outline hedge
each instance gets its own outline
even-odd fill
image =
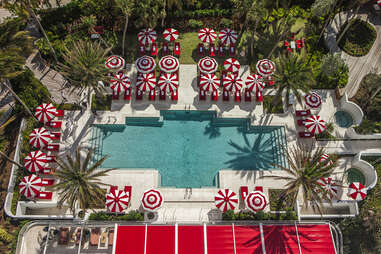
[[[140,212],[137,210],[133,210],[126,214],[119,214],[121,215],[112,214],[104,212],[97,212],[90,214],[89,219],[89,220],[102,221],[144,221],[144,214]]]
[[[173,12],[169,13],[168,12],[167,18],[189,18],[191,19],[209,17],[231,17],[232,13],[232,9],[202,9],[204,10],[199,10],[189,11],[177,10]]]
[[[267,212],[260,211],[256,213],[250,212],[240,212],[236,213],[232,210],[226,211],[228,212],[223,213],[222,218],[224,220],[232,221],[239,220],[252,220],[256,221],[273,220],[296,220],[298,219],[295,211],[289,209],[284,213],[265,213]]]
[[[2,241],[2,242],[7,244],[8,243],[12,242],[13,240],[13,236],[6,231],[7,230],[2,227],[0,227],[0,241]]]

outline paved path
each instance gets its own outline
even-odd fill
[[[325,35],[326,42],[328,47],[332,53],[339,53],[344,60],[347,64],[349,68],[349,77],[347,86],[345,88],[348,94],[349,98],[353,97],[356,93],[363,77],[367,74],[373,70],[377,73],[381,73],[381,70],[378,70],[378,66],[381,66],[381,19],[377,16],[365,14],[358,14],[356,17],[369,22],[374,26],[377,32],[377,37],[371,49],[366,56],[358,57],[354,57],[347,54],[338,48],[336,44],[336,37],[341,27],[346,21],[349,18],[355,17],[354,16],[353,12],[343,12],[336,15],[334,19],[327,28]]]
[[[316,144],[319,147],[324,147],[326,152],[330,154],[357,154],[361,152],[364,155],[370,155],[372,156],[381,155],[381,140],[347,140],[343,141],[317,141]]]

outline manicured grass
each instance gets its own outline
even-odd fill
[[[284,113],[283,106],[282,98],[281,97],[277,98],[274,102],[274,97],[276,97],[272,95],[268,95],[263,97],[263,106],[267,113],[273,113],[275,114]]]
[[[100,97],[95,96],[97,95],[93,95],[92,98],[91,109],[94,110],[99,110],[103,111],[110,110],[111,108],[112,95],[107,95]]]

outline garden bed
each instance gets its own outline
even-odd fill
[[[283,102],[281,97],[274,99],[276,97],[272,95],[266,95],[268,96],[263,96],[263,106],[267,113],[279,114],[284,113],[283,106]]]
[[[104,95],[100,97],[95,95],[93,95],[92,98],[91,106],[91,110],[97,110],[104,111],[111,110],[112,95]]]

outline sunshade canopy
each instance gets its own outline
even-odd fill
[[[19,185],[20,193],[26,197],[29,198],[33,198],[38,194],[41,189],[41,178],[33,174],[31,174],[31,175],[23,177]]]
[[[151,73],[146,73],[138,76],[136,84],[136,87],[141,91],[148,91],[153,90],[156,84],[156,80],[155,76]]]
[[[305,119],[305,125],[308,130],[309,131],[314,134],[319,134],[325,130],[326,129],[326,125],[325,121],[321,119],[319,115],[312,115]]]
[[[167,93],[173,92],[173,91],[177,90],[179,83],[177,75],[172,73],[165,73],[161,75],[158,82],[158,87],[159,85],[160,90],[164,91]]]
[[[143,73],[148,73],[153,72],[156,66],[155,59],[149,56],[141,56],[143,57],[138,58],[135,63],[137,68],[138,72]]]
[[[312,92],[312,93],[305,96],[305,101],[308,106],[312,108],[316,108],[320,107],[320,106],[322,102],[321,96],[316,93],[317,92]]]
[[[237,91],[241,91],[243,87],[243,83],[242,79],[238,77],[233,74],[228,74],[223,81],[223,85],[225,90],[236,92]]]
[[[239,61],[234,58],[229,58],[224,61],[224,66],[225,70],[230,71],[228,72],[232,72],[234,73],[239,71],[240,65]]]
[[[111,192],[106,194],[106,201],[105,203],[108,210],[109,211],[115,213],[120,213],[124,211],[128,206],[130,198],[124,191],[115,189],[113,189],[110,191]]]
[[[44,103],[40,105],[35,109],[35,115],[38,120],[43,123],[49,122],[50,121],[55,117],[56,113],[56,107],[53,106],[53,104],[49,103],[48,104]]]
[[[218,78],[215,74],[202,74],[200,78],[200,89],[207,91],[214,91],[218,89],[220,85],[220,81]]]
[[[142,29],[138,34],[138,41],[142,44],[144,45],[151,44],[157,39],[157,35],[156,31],[151,28],[145,28],[147,29]]]
[[[155,189],[151,189],[146,191],[145,191],[142,198],[142,206],[145,210],[153,212],[157,211],[162,205],[164,201],[163,202],[163,197],[160,191]]]
[[[222,44],[231,45],[231,44],[235,44],[237,40],[238,36],[237,32],[236,31],[229,28],[225,28],[219,32],[219,38]]]
[[[105,66],[107,69],[115,71],[123,69],[125,65],[125,60],[120,56],[114,55],[107,58],[107,60],[105,62]]]
[[[128,76],[121,72],[117,72],[119,73],[114,74],[112,79],[110,79],[111,87],[112,90],[113,88],[113,91],[119,94],[125,92],[127,88],[128,88],[132,85]]]
[[[221,211],[225,212],[228,210],[234,210],[234,209],[238,204],[238,197],[235,192],[234,192],[229,189],[225,189],[223,190],[219,190],[216,195],[215,197],[215,201],[216,207],[220,209]]]
[[[261,59],[263,60],[259,60],[256,65],[256,68],[259,75],[266,76],[273,75],[275,71],[275,65],[273,61],[266,59]]]
[[[38,148],[42,148],[46,146],[47,144],[51,142],[51,134],[48,130],[43,127],[41,127],[33,130],[29,137],[30,138],[29,142],[33,147]]]
[[[361,201],[361,200],[365,199],[365,198],[367,194],[367,189],[362,183],[358,182],[352,182],[349,186],[349,194],[351,198],[357,201]]]
[[[213,58],[207,57],[203,57],[205,58],[200,59],[198,63],[198,66],[201,73],[206,73],[206,74],[210,73],[214,73],[217,71],[218,65],[217,61]]]
[[[179,37],[179,33],[176,29],[170,28],[168,28],[164,30],[163,34],[163,38],[168,41],[174,41]]]
[[[249,91],[253,91],[256,93],[260,92],[264,90],[265,84],[263,80],[262,76],[261,76],[257,74],[251,74],[253,75],[249,75],[246,80],[246,86]]]
[[[46,167],[47,160],[46,157],[45,153],[44,153],[40,151],[32,151],[26,156],[24,160],[25,164],[25,168],[31,173],[38,172]]]
[[[217,36],[216,32],[213,29],[209,28],[203,28],[199,30],[198,35],[199,38],[202,42],[207,43],[212,43],[216,40]]]
[[[176,72],[179,68],[179,61],[176,57],[169,55],[162,57],[159,62],[159,66],[162,71],[170,73]]]
[[[338,188],[338,186],[336,182],[330,177],[325,177],[327,178],[323,178],[319,179],[318,184],[322,186],[323,189],[327,192],[329,197],[332,198],[333,196],[337,196]]]
[[[263,210],[264,210],[268,203],[268,200],[264,193],[260,191],[252,191],[246,196],[245,201],[245,207],[253,212],[257,212]]]

